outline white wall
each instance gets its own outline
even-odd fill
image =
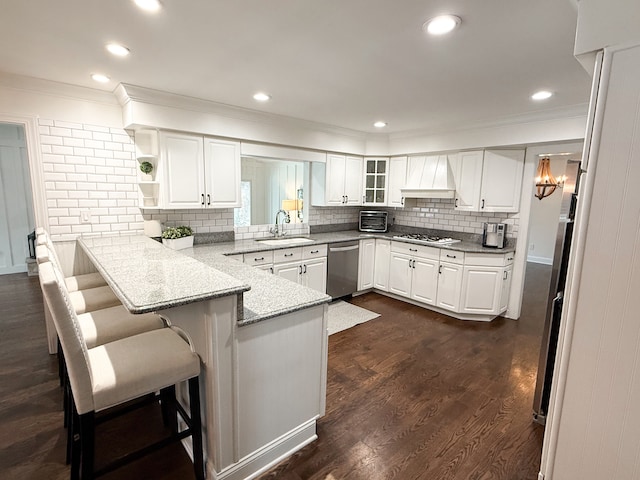
[[[563,197],[561,189],[556,189],[553,194],[540,200],[534,197],[531,201],[531,208],[529,222],[530,228],[527,261],[537,263],[551,265],[553,262],[555,243]],[[551,157],[550,162],[552,174],[557,178],[565,173],[567,160],[565,158]]]

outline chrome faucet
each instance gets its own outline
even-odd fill
[[[269,231],[277,237],[283,236],[287,233],[283,229],[283,223],[279,223],[279,218],[281,213],[284,214],[284,222],[289,223],[290,219],[288,212],[282,209],[276,213],[275,218],[275,226]]]

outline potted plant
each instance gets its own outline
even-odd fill
[[[192,229],[187,226],[179,226],[175,227],[167,227],[162,233],[162,243],[171,249],[178,250],[192,247],[194,238]]]
[[[152,170],[153,172],[154,167],[152,163],[148,161],[144,161],[142,162],[141,162],[139,167],[143,175],[142,174],[142,179],[145,180],[152,180],[153,178],[151,174]]]

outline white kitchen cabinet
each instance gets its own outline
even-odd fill
[[[482,177],[483,157],[485,152],[481,151],[470,151],[466,152],[460,152],[451,163],[454,174],[456,187],[455,200],[455,210],[470,211],[476,212],[480,210],[480,197]]]
[[[389,266],[389,292],[411,298],[426,304],[435,305],[437,292],[439,257],[439,249],[398,242],[391,242],[391,254]]]
[[[387,205],[391,207],[404,207],[404,199],[400,190],[406,185],[407,167],[407,156],[401,156],[399,157],[391,157],[389,163]]]
[[[356,206],[362,204],[362,167],[363,161],[362,157],[358,157],[335,154],[327,154],[326,163],[313,163],[311,171],[312,178],[311,201],[314,206]]]
[[[519,208],[524,162],[524,150],[486,150],[484,156],[482,179],[480,212],[518,212]]]
[[[451,250],[440,249],[440,264],[438,270],[438,282],[436,306],[456,312],[459,312],[463,277],[463,267],[465,260],[465,253]]]
[[[485,151],[476,151],[460,152],[451,163],[454,173],[456,186],[455,203],[455,209],[462,211],[487,212],[517,212],[519,208],[524,162],[524,150],[487,150]]]
[[[161,160],[164,167],[163,183],[164,189],[164,198],[163,207],[170,209],[227,208],[240,206],[240,143],[193,135],[173,132],[160,132]]]
[[[374,276],[375,256],[376,240],[373,238],[368,238],[366,239],[360,240],[359,251],[358,278],[358,291],[370,289],[374,287]]]
[[[492,254],[481,254],[467,254],[464,268],[461,301],[461,312],[472,314],[496,315],[506,310],[511,283],[511,277],[513,258],[512,253],[502,255]]]
[[[139,195],[139,207],[146,209],[158,209],[160,204],[159,159],[158,132],[155,130],[145,130],[136,131],[135,136],[135,146],[136,158],[138,162],[137,169],[137,180]],[[150,173],[146,174],[141,171],[139,167],[144,162],[148,162],[152,165],[153,169]]]
[[[363,205],[370,206],[387,206],[388,173],[388,169],[389,159],[385,157],[364,157],[364,168]]]
[[[376,239],[375,244],[375,254],[374,283],[373,287],[380,290],[385,291],[389,291],[389,277],[390,255],[390,248],[391,242],[388,240]]]
[[[312,245],[312,246],[287,248],[273,251],[273,273],[294,282],[321,292],[326,294],[327,270],[327,245]]]

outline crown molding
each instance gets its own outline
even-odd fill
[[[367,138],[369,134],[363,132],[307,120],[259,111],[202,99],[147,88],[134,85],[121,83],[116,87],[114,94],[121,106],[124,106],[131,102],[135,102],[179,109],[220,116],[250,122],[275,124],[287,127],[295,126],[330,134],[356,138],[361,140]]]
[[[113,106],[118,106],[118,103],[112,92],[95,89],[43,79],[21,75],[0,71],[0,86],[3,87],[27,92],[43,94],[71,100],[80,100]]]
[[[585,117],[588,111],[588,103],[584,103],[562,107],[500,117],[462,124],[450,124],[441,126],[436,129],[419,129],[393,133],[389,134],[389,138],[393,140],[435,135],[445,133],[452,133],[503,127],[507,126],[533,124],[563,119]]]

